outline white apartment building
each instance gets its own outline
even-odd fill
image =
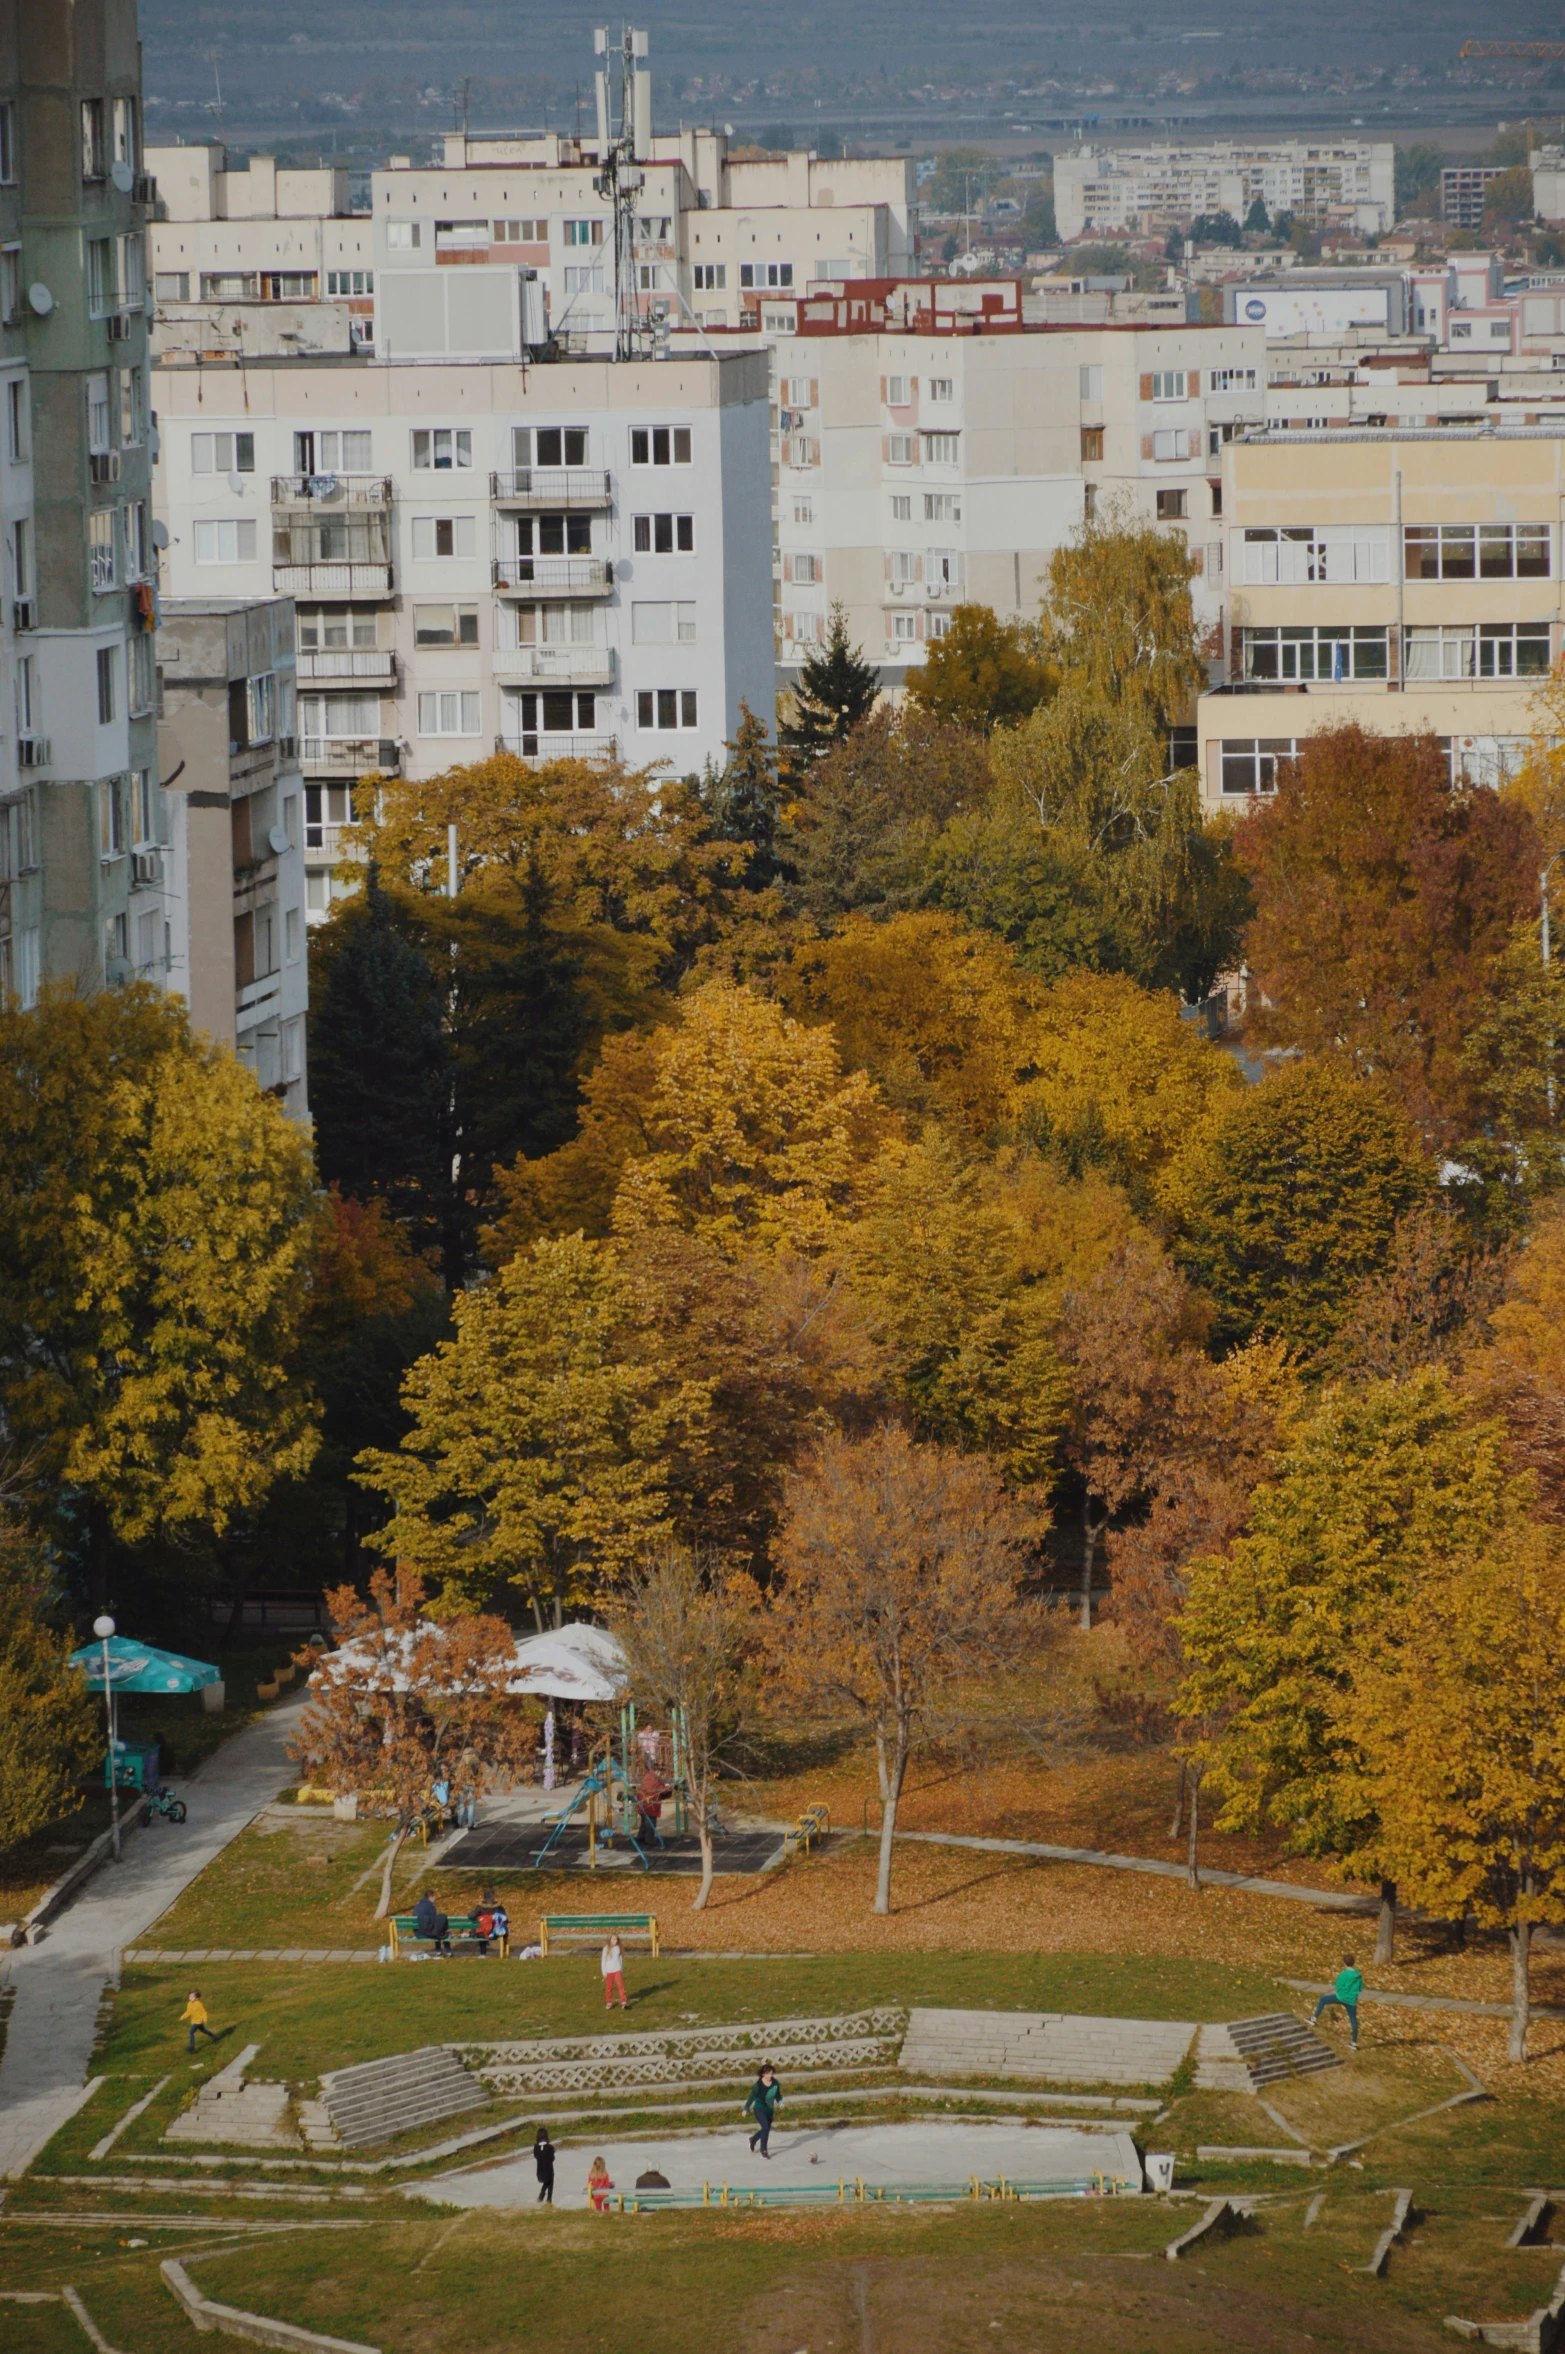
[[[1183,326],[1022,327],[1014,283],[956,288],[927,280],[896,287],[826,287],[797,303],[769,300],[762,318],[773,361],[777,642],[782,665],[799,664],[824,637],[832,603],[842,602],[852,634],[895,686],[947,629],[954,604],[978,601],[1006,616],[1035,617],[1050,556],[1094,513],[1118,508],[1184,532],[1197,555],[1196,614],[1216,643],[1223,610],[1222,448],[1235,432],[1265,419],[1265,341],[1253,327]]]
[[[1199,699],[1199,761],[1208,805],[1232,807],[1274,788],[1276,765],[1316,731],[1354,722],[1377,732],[1432,732],[1447,745],[1454,768],[1477,782],[1495,782],[1519,763],[1538,727],[1532,699],[1565,650],[1565,545],[1565,421],[1550,424],[1282,432],[1234,438],[1223,453],[1229,683]]]
[[[1373,234],[1392,227],[1395,217],[1394,146],[1391,141],[1282,141],[1262,143],[1216,142],[1209,145],[1101,149],[1086,147],[1054,158],[1055,221],[1066,242],[1090,232],[1113,236],[1160,234],[1204,214],[1226,212],[1242,223],[1258,197],[1272,216],[1284,210],[1317,226],[1342,226]]]
[[[276,307],[331,305],[324,349],[372,339],[374,296],[369,219],[350,212],[346,170],[279,168],[274,159],[254,156],[245,170],[232,169],[222,145],[160,147],[149,152],[160,199],[149,231],[152,283],[161,323],[175,333],[186,322],[219,315],[236,345],[250,326],[252,352],[262,349],[255,328]]]
[[[321,918],[353,780],[375,769],[422,777],[508,749],[526,760],[607,755],[688,774],[722,762],[745,703],[768,716],[774,696],[765,354],[742,351],[650,361],[403,363],[358,358],[205,365],[167,357],[154,371],[161,443],[154,495],[170,541],[162,562],[168,594],[246,603],[291,596],[297,609],[297,741],[305,781],[307,913]]]

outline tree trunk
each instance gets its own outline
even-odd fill
[[[1095,1523],[1088,1502],[1083,1514],[1083,1573],[1079,1621],[1082,1631],[1090,1631],[1092,1626],[1093,1577],[1098,1539],[1107,1521],[1106,1513]]]
[[[704,1910],[708,1904],[714,1871],[714,1862],[708,1790],[704,1782],[696,1794],[697,1808],[697,1827],[702,1869],[700,1887],[691,1909]]]
[[[1512,2009],[1508,2045],[1508,2059],[1514,2063],[1524,2063],[1530,2016],[1530,1959],[1531,1921],[1522,1919],[1509,1932],[1512,1966]]]
[[[1178,1780],[1174,1815],[1169,1836],[1173,1839],[1179,1839],[1183,1826],[1187,1779],[1187,1770],[1183,1760],[1178,1762]]]
[[[899,1727],[895,1753],[891,1763],[888,1791],[883,1809],[874,1912],[879,1915],[889,1915],[893,1844],[897,1810],[907,1762],[908,1739],[905,1729]]]
[[[391,1907],[393,1870],[402,1845],[408,1834],[408,1827],[399,1825],[388,1847],[382,1875],[380,1895],[374,1917],[378,1920],[386,1919]]]
[[[1192,1890],[1199,1891],[1201,1887],[1198,1852],[1200,1796],[1202,1775],[1199,1769],[1188,1768],[1189,1805],[1189,1825],[1187,1855],[1187,1883]]]
[[[879,1790],[879,1795],[884,1806],[889,1796],[889,1782],[886,1747],[883,1731],[877,1726],[875,1734],[875,1744]]]
[[[1373,1958],[1376,1963],[1389,1963],[1393,1960],[1397,1887],[1395,1879],[1381,1878],[1376,1941]]]

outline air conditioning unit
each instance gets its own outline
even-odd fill
[[[118,311],[109,316],[106,323],[109,340],[117,342],[128,341],[131,337],[134,314],[128,311]]]
[[[378,744],[378,767],[382,773],[390,774],[396,772],[399,766],[399,742],[395,739],[379,739]]]
[[[12,625],[15,632],[31,631],[36,625],[35,603],[31,598],[15,600],[12,610]]]
[[[297,757],[297,736],[291,735],[278,735],[275,740],[276,756],[279,761],[294,761]]]
[[[120,456],[118,452],[94,452],[89,454],[89,477],[94,484],[107,484],[117,482],[120,478]]]
[[[137,204],[150,207],[157,203],[157,184],[155,176],[147,173],[141,173],[136,176],[132,191],[133,201]]]
[[[145,849],[132,851],[131,878],[133,885],[152,885],[158,883],[160,871],[160,858],[157,849]]]
[[[23,769],[41,768],[50,764],[50,745],[48,740],[35,737],[20,737],[17,746],[18,766]]]

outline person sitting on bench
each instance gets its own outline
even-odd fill
[[[449,1957],[451,1952],[448,1917],[438,1909],[431,1893],[426,1891],[420,1898],[414,1912],[415,1934],[419,1939],[433,1942],[436,1955]]]

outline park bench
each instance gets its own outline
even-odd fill
[[[794,1825],[784,1834],[784,1856],[792,1852],[808,1852],[813,1841],[825,1837],[830,1831],[829,1808],[823,1804],[816,1804],[804,1810]]]
[[[618,1936],[622,1945],[633,1940],[645,1940],[653,1957],[659,1954],[658,1925],[656,1916],[649,1914],[618,1915],[542,1916],[539,1927],[539,1942],[545,1957],[555,1950],[577,1945],[601,1946],[611,1933]]]
[[[433,1945],[433,1940],[420,1937],[416,1924],[416,1915],[392,1916],[390,1924],[390,1948],[393,1959],[399,1956],[404,1946]],[[454,1946],[459,1941],[472,1944],[483,1950],[478,1934],[476,1915],[448,1917],[447,1939]],[[508,1958],[510,1949],[509,1931],[502,1935],[492,1934],[487,1943],[498,1948],[501,1958]]]

